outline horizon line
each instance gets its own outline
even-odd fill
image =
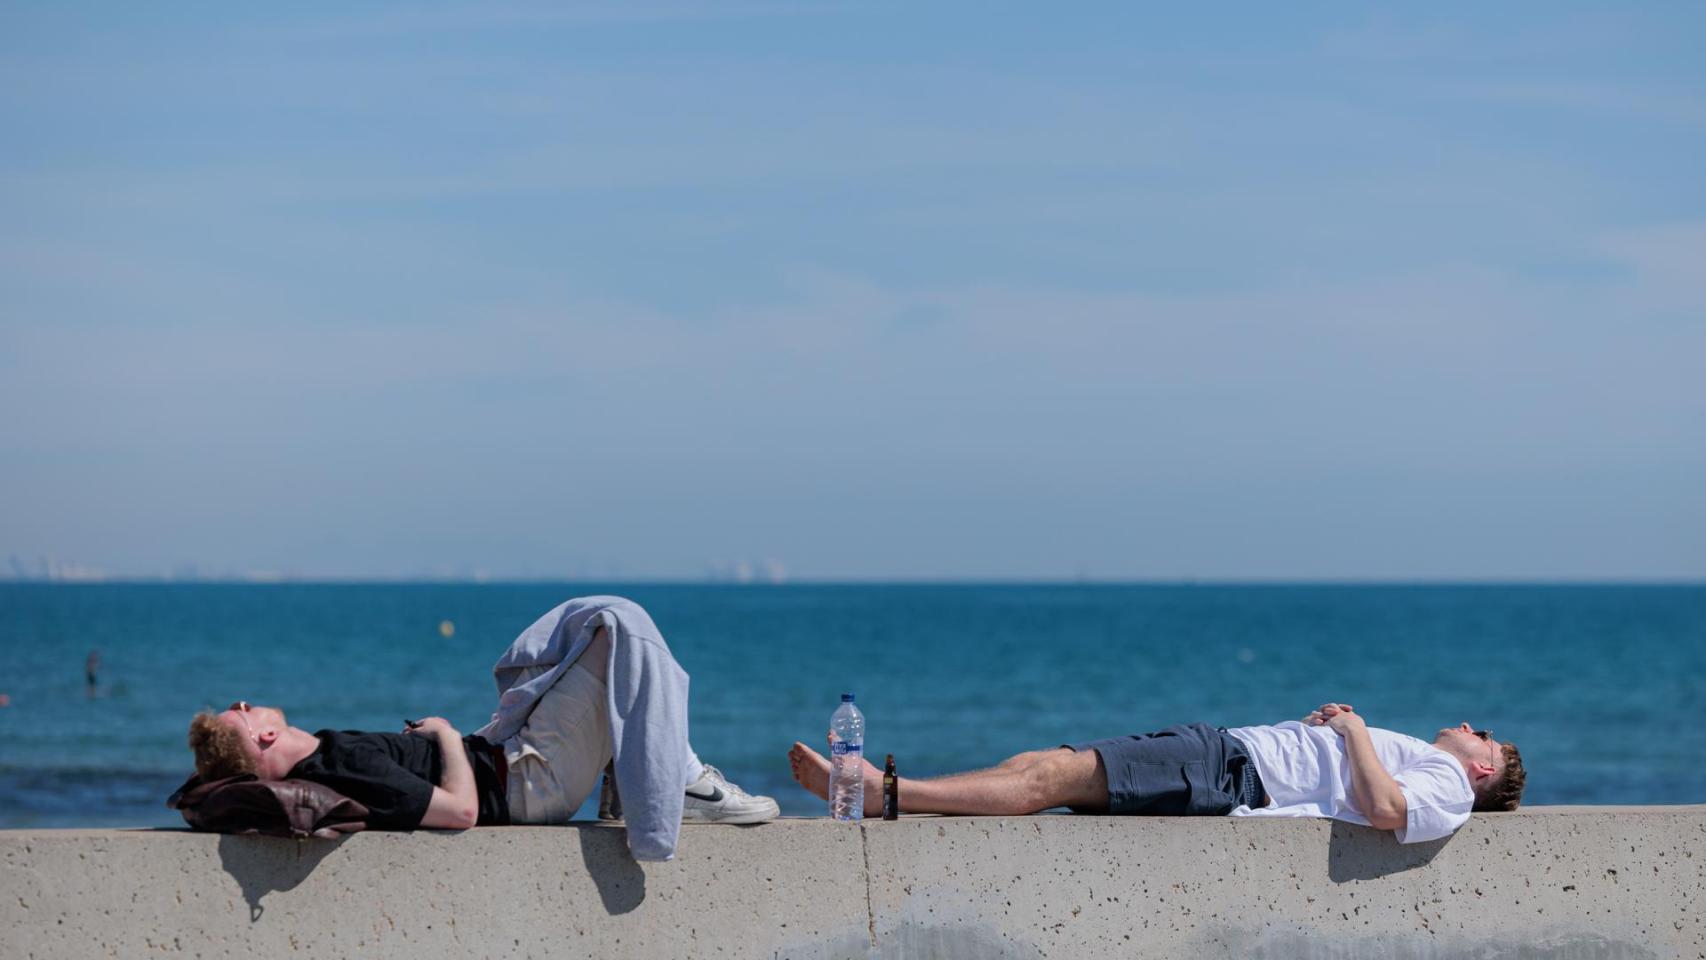
[[[602,578],[558,577],[312,576],[232,576],[214,577],[122,576],[90,578],[0,577],[0,584],[65,587],[211,585],[216,586],[507,586],[584,585],[783,588],[792,587],[1075,586],[1187,587],[1266,586],[1332,587],[1664,586],[1669,587],[1706,586],[1706,577],[1668,576],[1537,577],[1533,576],[1462,577],[1432,576],[1402,577],[1295,577],[1273,576],[1214,577],[864,577],[792,578],[785,580],[627,576]]]

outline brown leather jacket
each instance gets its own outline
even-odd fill
[[[268,781],[246,774],[205,783],[194,775],[167,799],[167,806],[178,809],[192,830],[243,834],[252,833],[303,838],[311,836],[330,839],[365,829],[368,808],[320,783],[295,779]]]

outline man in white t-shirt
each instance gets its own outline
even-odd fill
[[[971,815],[1024,815],[1063,805],[1084,812],[1148,815],[1205,815],[1326,817],[1395,831],[1398,841],[1412,843],[1447,837],[1476,811],[1513,810],[1519,804],[1526,777],[1517,747],[1465,724],[1440,730],[1432,742],[1368,726],[1349,704],[1327,703],[1298,721],[1229,729],[1189,723],[1154,733],[1082,743],[1016,755],[994,768],[927,780],[898,780],[899,809],[905,812]],[[795,780],[821,798],[827,795],[829,765],[822,755],[797,741],[789,755]],[[866,809],[881,807],[882,772],[865,763]]]

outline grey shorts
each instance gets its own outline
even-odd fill
[[[1264,791],[1252,760],[1241,743],[1222,729],[1196,722],[1174,726],[1158,732],[1063,745],[1076,751],[1092,749],[1100,756],[1108,777],[1109,813],[1128,815],[1224,815],[1241,805],[1261,806]]]

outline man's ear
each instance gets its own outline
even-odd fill
[[[1471,761],[1469,769],[1472,784],[1477,784],[1496,773],[1496,769],[1490,765],[1482,761]]]

